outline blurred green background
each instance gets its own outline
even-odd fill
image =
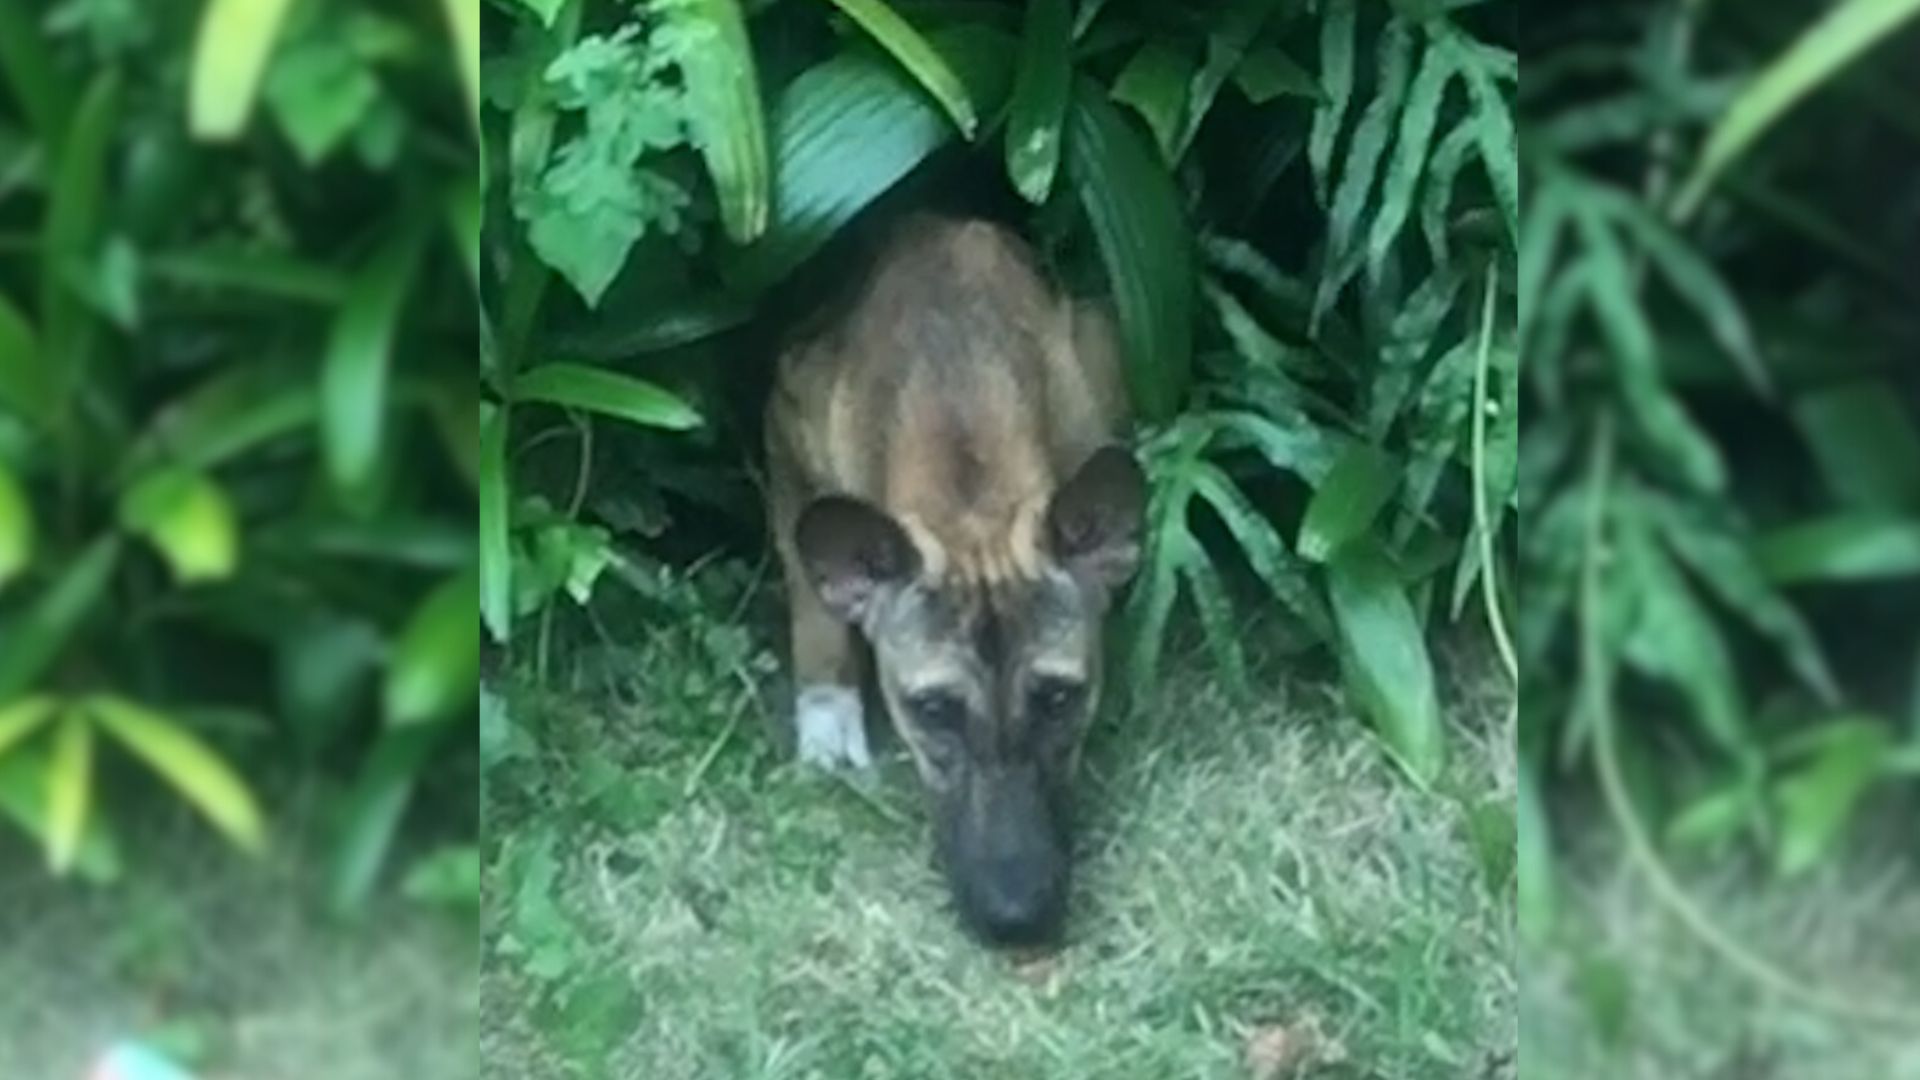
[[[1520,918],[1528,942],[1523,1061],[1538,1076],[1920,1076],[1920,854],[1912,828],[1920,760],[1920,287],[1920,102],[1911,73],[1920,54],[1920,4],[1853,0],[1756,5],[1667,2],[1559,5],[1528,20],[1520,134],[1527,199],[1522,223],[1520,345],[1527,356],[1521,472],[1523,535]]]
[[[478,658],[474,523],[477,429],[473,384],[478,217],[475,118],[477,10],[463,3],[0,1],[0,884],[4,937],[64,933],[63,951],[86,951],[96,981],[60,979],[11,947],[0,1027],[8,1070],[70,1076],[102,1013],[130,1027],[201,1015],[200,1057],[285,1076],[241,1045],[246,1011],[327,988],[326,967],[301,952],[347,949],[312,919],[296,918],[211,946],[192,929],[236,901],[351,918],[391,909],[398,884],[419,903],[471,910],[477,898],[472,725]],[[114,968],[111,935],[150,920],[164,897],[178,922],[165,964]],[[377,1048],[315,1006],[314,1024],[338,1040],[344,1075],[382,1075]],[[180,880],[210,831],[241,851]],[[454,973],[463,961],[456,934],[434,955]],[[167,1004],[114,1013],[131,996]]]

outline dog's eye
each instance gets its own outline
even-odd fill
[[[1050,678],[1038,682],[1030,693],[1034,709],[1041,715],[1051,717],[1064,716],[1080,704],[1085,692],[1084,684],[1068,679]]]
[[[958,696],[950,692],[934,690],[917,693],[908,699],[908,707],[916,718],[929,728],[940,730],[953,730],[961,726],[965,713],[964,704]]]

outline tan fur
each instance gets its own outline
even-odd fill
[[[827,615],[803,583],[793,539],[794,522],[808,500],[827,493],[859,496],[890,512],[911,534],[932,575],[981,588],[1041,573],[1043,521],[1048,498],[1062,479],[1115,434],[1126,410],[1113,329],[1101,309],[1058,296],[1045,284],[1025,243],[997,225],[922,217],[907,221],[883,249],[868,281],[845,318],[784,354],[765,431],[770,461],[770,516],[790,584],[795,675],[799,682],[851,683],[854,665],[850,630]]]

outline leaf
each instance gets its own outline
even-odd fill
[[[454,56],[471,117],[476,126],[482,93],[480,49],[481,29],[480,5],[466,0],[443,0],[442,7],[447,22],[449,46]],[[544,21],[550,24],[552,19],[549,15]]]
[[[37,529],[33,508],[25,489],[4,462],[0,462],[0,593],[30,565],[35,554]]]
[[[543,27],[551,27],[559,13],[566,6],[567,0],[518,0],[518,3],[536,16]]]
[[[1420,622],[1394,567],[1376,543],[1348,544],[1328,566],[1327,580],[1346,684],[1359,711],[1369,720],[1391,756],[1418,785],[1430,788],[1444,770],[1445,745],[1432,668]]]
[[[1329,309],[1358,268],[1364,252],[1359,245],[1359,225],[1371,197],[1382,158],[1407,91],[1412,39],[1406,23],[1396,18],[1381,33],[1378,49],[1380,73],[1376,95],[1366,108],[1355,130],[1329,214],[1327,248],[1314,305],[1315,321]]]
[[[1719,627],[1697,600],[1690,585],[1655,541],[1638,501],[1622,504],[1626,520],[1617,531],[1620,576],[1638,599],[1639,615],[1630,629],[1625,648],[1626,658],[1639,670],[1673,684],[1686,696],[1705,733],[1736,758],[1751,759],[1755,752],[1746,707],[1732,659]]]
[[[83,837],[92,800],[93,772],[93,730],[85,715],[77,709],[69,708],[55,727],[48,776],[48,805],[45,841],[50,870],[57,876],[64,875],[73,864]]]
[[[1446,93],[1455,73],[1451,50],[1433,45],[1426,50],[1406,97],[1392,159],[1382,186],[1379,207],[1367,242],[1367,261],[1372,275],[1376,278],[1412,209],[1414,197],[1428,162],[1432,141]]]
[[[1196,287],[1192,240],[1173,181],[1163,164],[1092,83],[1084,81],[1077,85],[1068,146],[1068,174],[1093,232],[1114,296],[1131,402],[1147,421],[1163,421],[1173,416],[1182,403],[1191,374],[1192,304]]]
[[[76,111],[69,130],[60,141],[42,228],[42,362],[56,389],[47,404],[62,408],[76,380],[85,369],[85,311],[69,283],[69,269],[85,265],[96,256],[101,234],[110,160],[118,131],[123,84],[116,72],[106,70],[95,76]]]
[[[1617,221],[1626,226],[1671,286],[1699,315],[1718,343],[1758,393],[1771,394],[1773,380],[1762,360],[1751,328],[1738,299],[1712,265],[1639,201],[1611,188],[1592,186],[1589,195],[1604,195]]]
[[[1507,798],[1495,795],[1477,801],[1461,800],[1466,831],[1482,873],[1482,879],[1489,893],[1497,899],[1504,899],[1507,887],[1514,879],[1518,842],[1515,804]]]
[[[1783,878],[1803,874],[1827,856],[1843,833],[1862,797],[1880,777],[1893,740],[1886,726],[1874,719],[1837,720],[1820,731],[1819,750],[1811,763],[1776,782],[1776,797],[1781,813],[1781,830],[1775,866]]]
[[[174,465],[202,472],[213,469],[256,448],[310,427],[319,414],[318,395],[309,379],[289,375],[288,370],[261,364],[238,365],[211,377],[170,401],[154,418],[122,463],[117,475],[129,480],[138,473]]]
[[[0,294],[0,409],[10,409],[24,421],[44,423],[55,402],[55,378],[40,350],[33,327],[6,296]]]
[[[1149,40],[1134,55],[1115,80],[1111,94],[1113,100],[1130,106],[1146,121],[1164,158],[1172,162],[1188,103],[1188,91],[1195,67],[1195,59],[1191,53],[1166,42]]]
[[[1756,552],[1763,574],[1775,584],[1796,584],[1819,581],[1846,582],[1920,576],[1920,519],[1868,512],[1849,512],[1813,519],[1770,532],[1760,539]]]
[[[45,696],[34,696],[16,700],[0,707],[0,758],[4,758],[9,750],[31,737],[58,712],[58,704],[55,699]]]
[[[680,431],[700,426],[701,417],[690,405],[669,392],[643,380],[601,368],[571,363],[548,363],[521,374],[514,383],[514,395],[518,402],[539,402],[589,411],[629,421],[641,426]]]
[[[404,227],[359,270],[343,306],[333,322],[322,366],[320,385],[320,418],[328,474],[338,491],[351,496],[363,492],[375,478],[386,427],[395,335],[424,245],[425,233],[417,227]]]
[[[1319,205],[1328,206],[1334,150],[1353,93],[1357,0],[1329,0],[1323,6],[1320,47],[1322,97],[1310,130],[1308,155]]]
[[[299,752],[310,758],[332,747],[339,736],[362,716],[362,693],[373,670],[386,654],[386,641],[371,622],[357,617],[339,617],[316,612],[296,618],[276,639],[274,672],[277,704]]]
[[[479,637],[474,622],[478,608],[478,579],[475,573],[463,573],[437,586],[417,607],[402,630],[393,649],[385,691],[385,712],[389,725],[404,726],[429,722],[452,714],[472,703],[479,673]]]
[[[0,650],[0,701],[10,700],[30,688],[59,656],[83,620],[93,612],[103,598],[117,562],[119,542],[109,535],[94,542],[75,557],[59,577],[10,628],[5,648]]]
[[[60,137],[66,121],[67,93],[41,25],[44,5],[16,0],[0,0],[0,77],[4,77],[22,116],[47,145],[53,145]]]
[[[771,115],[772,207],[768,229],[756,243],[726,252],[721,259],[722,275],[738,291],[749,295],[777,283],[802,264],[860,212],[953,138],[953,127],[891,64],[858,54],[843,54],[803,72],[785,88]],[[1001,102],[1011,75],[1012,42],[1003,34],[976,26],[931,35],[930,40],[971,88],[971,97],[989,114]]]
[[[1372,445],[1355,442],[1342,454],[1309,503],[1301,524],[1296,550],[1302,558],[1312,562],[1326,562],[1337,557],[1344,548],[1367,533],[1401,481],[1401,466],[1390,456]]]
[[[478,846],[471,844],[448,845],[429,853],[410,868],[401,886],[403,895],[417,902],[438,907],[468,909],[477,907],[481,898],[481,864]]]
[[[1519,770],[1517,800],[1518,836],[1517,851],[1518,919],[1522,935],[1529,943],[1538,944],[1547,940],[1555,921],[1557,908],[1551,826],[1532,766],[1524,766]]]
[[[0,812],[12,818],[21,828],[44,844],[48,835],[47,809],[49,801],[48,761],[43,753],[23,751],[7,756],[0,756]],[[95,884],[108,884],[120,879],[122,863],[117,837],[101,815],[89,815],[71,866],[79,878]]]
[[[1773,61],[1733,103],[1710,133],[1699,158],[1676,199],[1677,212],[1688,217],[1720,174],[1798,102],[1847,67],[1852,61],[1920,15],[1920,0],[1844,0],[1834,5],[1782,55]]]
[[[940,104],[964,138],[972,141],[979,127],[979,119],[967,86],[937,50],[883,0],[830,0],[872,37]]]
[[[1127,689],[1130,706],[1137,709],[1144,704],[1158,669],[1167,625],[1178,594],[1178,569],[1193,542],[1185,527],[1192,490],[1176,467],[1172,475],[1156,470],[1151,473],[1154,484],[1148,510],[1143,569],[1129,595],[1125,618],[1128,648]],[[1199,451],[1190,443],[1182,454],[1191,458]]]
[[[1058,168],[1071,83],[1069,11],[1067,0],[1035,0],[1027,5],[1022,32],[1019,65],[1015,77],[1005,141],[1008,174],[1017,191],[1036,206],[1048,200]]]
[[[480,479],[478,497],[480,612],[483,623],[496,642],[506,642],[511,636],[513,604],[512,561],[510,549],[508,509],[509,489],[508,465],[505,448],[509,414],[506,409],[486,406],[483,413],[480,443]]]
[[[1207,502],[1229,530],[1253,570],[1277,600],[1298,616],[1319,640],[1332,639],[1331,621],[1323,603],[1307,578],[1304,567],[1286,547],[1279,533],[1223,471],[1203,461],[1194,465],[1193,490]]]
[[[262,851],[267,841],[263,817],[247,785],[219,756],[179,723],[152,709],[120,697],[108,695],[89,698],[84,705],[86,713],[125,748],[143,761],[240,848],[254,854]]]
[[[244,130],[275,44],[291,5],[290,0],[208,0],[200,21],[194,49],[189,90],[189,128],[195,137],[214,141],[235,138]]]
[[[1666,831],[1669,842],[1681,846],[1710,849],[1722,845],[1764,818],[1765,807],[1760,786],[1749,776],[1743,774],[1708,790],[1677,813]]]
[[[1871,511],[1920,511],[1920,431],[1898,391],[1885,380],[1845,384],[1804,394],[1793,403],[1792,414],[1831,491],[1842,503],[1857,509]]]
[[[207,475],[182,468],[171,468],[146,475],[123,494],[118,510],[121,527],[146,536],[166,558],[177,580],[184,584],[220,580],[231,576],[238,562],[239,534],[234,511],[223,490]]]
[[[680,29],[697,35],[697,43],[677,51],[686,97],[687,121],[695,144],[700,150],[719,197],[722,222],[729,238],[737,244],[751,243],[766,230],[769,217],[771,173],[766,124],[754,57],[740,0],[688,0],[665,9],[665,17]]]
[[[381,96],[381,87],[370,64],[346,41],[331,34],[313,34],[287,45],[272,65],[265,80],[264,95],[281,129],[309,168],[323,161],[360,127]]]
[[[1489,49],[1454,29],[1442,37],[1455,51],[1474,112],[1473,129],[1477,135],[1481,159],[1510,238],[1518,245],[1521,239],[1519,224],[1519,143],[1512,116],[1495,80],[1507,72],[1489,70],[1486,60]]]
[[[1249,51],[1235,69],[1231,79],[1252,104],[1264,105],[1282,96],[1291,95],[1318,101],[1323,98],[1323,91],[1316,77],[1276,46],[1264,45]]]
[[[1260,32],[1275,7],[1274,0],[1234,0],[1208,26],[1205,61],[1192,78],[1180,130],[1173,144],[1172,161],[1176,163],[1185,157],[1223,86],[1242,62],[1249,47]]]
[[[365,761],[343,808],[341,829],[336,838],[329,864],[327,892],[329,908],[337,915],[351,915],[363,910],[387,855],[420,773],[448,726],[442,725],[389,728],[382,732]]]

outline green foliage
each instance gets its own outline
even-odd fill
[[[368,4],[75,2],[43,7],[6,0],[0,21],[0,423],[0,806],[45,844],[54,869],[110,878],[119,866],[113,826],[137,796],[103,780],[125,758],[245,850],[263,847],[273,806],[256,796],[293,771],[311,772],[328,793],[335,763],[360,773],[381,723],[457,732],[478,678],[472,624],[471,578],[472,390],[472,218],[457,211],[476,200],[470,125],[456,108],[460,18]],[[360,862],[369,881],[386,861],[385,843],[366,847]]]
[[[1520,624],[1523,730],[1530,782],[1548,792],[1554,775],[1589,764],[1597,712],[1618,714],[1621,764],[1658,754],[1670,766],[1635,771],[1639,812],[1674,844],[1719,846],[1741,836],[1767,850],[1780,875],[1803,874],[1841,847],[1860,808],[1900,778],[1908,733],[1896,723],[1909,680],[1886,677],[1911,665],[1920,570],[1920,437],[1915,436],[1920,384],[1896,355],[1915,339],[1912,281],[1889,282],[1877,268],[1917,239],[1911,214],[1892,221],[1873,208],[1920,200],[1907,161],[1917,144],[1913,130],[1883,129],[1863,103],[1887,60],[1867,47],[1913,22],[1913,4],[1790,5],[1775,18],[1680,3],[1651,3],[1635,20],[1602,18],[1580,43],[1529,60],[1522,144],[1528,194],[1518,266],[1528,425],[1519,468],[1530,516],[1522,555],[1529,599]],[[1523,848],[1523,879],[1551,891],[1544,814],[1534,810],[1540,840]],[[1620,439],[1604,482],[1587,466],[1615,431]],[[1599,566],[1599,588],[1579,587],[1583,559]],[[1586,662],[1572,662],[1578,626],[1587,626]],[[1584,515],[1598,506],[1594,541],[1582,540]]]
[[[1141,2],[1072,5],[764,4],[746,25],[763,115],[740,120],[766,130],[770,215],[755,238],[727,226],[727,185],[688,150],[711,107],[690,101],[671,77],[736,44],[672,33],[682,4],[587,2],[487,8],[489,172],[510,182],[490,196],[486,229],[490,407],[481,428],[481,599],[491,637],[507,641],[520,619],[539,616],[534,662],[544,666],[557,612],[589,602],[609,565],[627,572],[673,513],[713,499],[670,478],[758,424],[720,404],[720,357],[755,340],[738,330],[864,212],[952,146],[1004,168],[1006,189],[1033,205],[1030,232],[1074,285],[1111,297],[1152,494],[1144,570],[1126,605],[1131,688],[1143,692],[1157,673],[1166,628],[1186,600],[1224,677],[1249,692],[1241,627],[1264,609],[1346,663],[1358,703],[1396,757],[1425,783],[1446,759],[1425,632],[1448,596],[1456,618],[1482,575],[1502,580],[1517,484],[1518,352],[1514,345],[1518,187],[1510,98],[1517,78],[1512,4],[1382,12],[1330,0],[1316,10],[1245,0],[1206,13]],[[1489,544],[1473,543],[1473,484],[1487,499]],[[613,459],[648,463],[620,474],[620,499],[605,494],[604,465]],[[577,298],[542,285],[550,271],[572,283]],[[1480,357],[1487,357],[1484,401],[1474,399]],[[1289,167],[1304,146],[1311,169]]]

